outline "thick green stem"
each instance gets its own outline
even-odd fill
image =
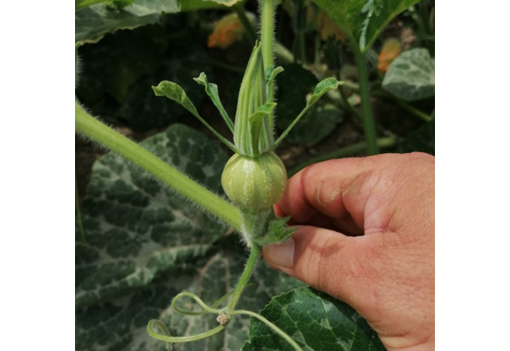
[[[274,66],[273,61],[274,28],[274,24],[275,8],[274,0],[261,0],[261,40],[263,61],[265,69],[269,68]],[[272,101],[272,97],[268,97],[268,100]]]
[[[359,90],[361,102],[362,114],[362,118],[367,146],[367,153],[370,155],[374,155],[379,153],[379,151],[376,140],[376,135],[370,100],[368,81],[367,65],[366,60],[366,54],[355,48],[355,53],[358,70]]]
[[[187,177],[145,149],[134,142],[100,122],[86,112],[77,104],[75,104],[75,128],[77,132],[101,144],[122,156],[148,172],[159,180],[173,188],[177,192],[238,230],[241,228],[241,215],[239,209]]]
[[[243,291],[247,284],[260,256],[262,252],[262,247],[255,243],[253,243],[249,258],[245,266],[245,268],[235,289],[230,300],[227,308],[227,312],[234,311],[237,304],[241,296]]]
[[[263,62],[264,71],[270,67],[274,67],[273,44],[274,46],[274,25],[275,7],[274,0],[260,0],[261,12],[261,47]],[[268,116],[268,123],[273,129],[274,123],[274,110]],[[274,102],[274,89],[270,89],[269,96],[266,97],[267,101]]]

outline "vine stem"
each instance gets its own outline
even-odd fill
[[[366,53],[362,52],[357,48],[354,49],[355,53],[358,71],[359,89],[362,112],[362,120],[364,128],[364,132],[367,145],[367,153],[370,155],[375,155],[379,153],[379,149],[377,145],[375,128],[370,101],[370,97],[368,83],[368,78],[366,57]]]
[[[174,190],[202,208],[208,211],[221,220],[234,227],[235,229],[240,230],[241,226],[241,215],[239,209],[220,197],[189,178],[133,141],[105,125],[87,113],[79,104],[75,102],[75,131],[97,142],[127,159],[146,171],[159,180],[173,188]]]
[[[246,310],[237,310],[230,314],[233,314],[231,315],[242,314],[248,315],[250,316],[259,319],[259,320],[267,325],[286,340],[287,342],[293,346],[296,351],[303,351],[303,349],[287,334],[273,323],[271,322],[267,319],[259,314]]]
[[[411,113],[416,116],[427,122],[431,122],[434,118],[432,116],[428,115],[421,111],[415,108],[410,104],[400,99],[396,98],[395,97],[396,102],[403,108]]]
[[[227,314],[233,312],[248,282],[253,271],[256,266],[257,262],[261,255],[262,251],[262,247],[254,242],[252,246],[249,257],[244,270],[235,289],[229,302],[227,308]]]
[[[273,58],[274,30],[274,25],[275,7],[274,0],[260,0],[261,4],[261,40],[263,61],[264,65],[264,69],[274,66],[273,64],[274,56]],[[272,97],[268,97],[268,100],[272,101]]]

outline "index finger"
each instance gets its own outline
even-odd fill
[[[276,213],[284,216],[291,215],[294,222],[301,223],[306,223],[319,213],[339,223],[344,221],[355,224],[360,230],[364,228],[365,211],[369,198],[375,196],[374,189],[380,188],[377,184],[380,179],[381,171],[386,163],[396,161],[389,159],[399,155],[381,155],[372,157],[337,159],[314,164],[302,170],[289,179],[284,195],[275,207]]]

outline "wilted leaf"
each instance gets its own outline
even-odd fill
[[[327,295],[309,288],[300,288],[273,298],[270,303],[259,313],[275,324],[289,335],[306,351],[381,351],[385,350],[376,333],[370,327],[364,318],[346,304]],[[294,350],[283,338],[257,319],[252,317],[250,327],[250,341],[243,347],[242,351],[290,351]]]
[[[435,66],[434,61],[430,56],[428,50],[421,48],[415,48],[400,54],[390,65],[382,83],[383,88],[397,97],[405,101],[414,101],[434,96],[435,92]]]

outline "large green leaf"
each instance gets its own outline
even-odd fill
[[[296,64],[284,65],[284,71],[278,75],[276,95],[277,95],[276,102],[277,100],[275,124],[278,128],[284,130],[288,127],[305,107],[307,102],[306,98],[308,94],[312,93],[318,82],[317,78],[309,71],[305,69],[300,65]]]
[[[94,166],[86,198],[80,211],[87,242],[81,243],[78,227],[76,233],[76,350],[98,351],[105,350],[164,350],[166,344],[149,337],[146,329],[149,319],[161,319],[168,325],[172,335],[189,335],[216,327],[215,316],[192,317],[175,314],[170,307],[171,298],[183,290],[196,292],[205,302],[212,303],[234,287],[243,268],[247,253],[235,236],[225,236],[228,226],[221,224],[122,158],[111,153],[100,158]],[[198,132],[182,125],[172,125],[167,130],[144,141],[141,145],[212,190],[221,193],[220,176],[228,157],[217,145]],[[253,275],[252,282],[239,304],[240,308],[261,309],[273,295],[294,288],[300,283],[259,263]],[[248,318],[235,317],[227,329],[213,338],[189,344],[177,345],[175,350],[239,350],[248,337]]]
[[[364,318],[346,304],[327,295],[309,288],[299,288],[274,298],[260,313],[290,335],[306,351],[372,351],[385,350],[376,333],[370,327]],[[294,350],[283,338],[257,319],[252,317],[250,327],[250,339],[241,351],[290,351]]]
[[[153,179],[145,172],[114,154],[108,154],[95,163],[84,203],[81,209],[82,220],[87,239],[87,244],[77,243],[76,252],[76,306],[80,307],[109,299],[146,285],[160,272],[177,264],[183,264],[202,255],[209,249],[212,242],[220,237],[228,228],[212,219],[203,212]],[[214,143],[190,128],[180,125],[173,125],[167,131],[145,140],[141,145],[215,192],[221,192],[220,179],[227,156]]]
[[[244,0],[210,0],[215,2],[217,2],[216,3],[230,7],[234,5],[243,1]]]
[[[96,305],[78,309],[76,313],[76,350],[99,351],[105,350],[142,351],[165,351],[165,343],[148,337],[147,324],[150,319],[158,319],[164,322],[173,336],[188,336],[209,330],[217,326],[216,315],[202,316],[189,316],[176,313],[170,308],[170,300],[181,291],[194,292],[210,305],[235,286],[243,268],[247,254],[238,247],[234,250],[227,248],[219,249],[206,257],[185,265],[177,266],[163,274],[144,288],[119,298]],[[250,283],[240,301],[238,307],[244,309],[257,310],[264,307],[273,296],[301,285],[298,281],[273,270],[262,263],[255,269]],[[210,338],[185,344],[174,344],[174,351],[214,351],[218,350],[239,351],[248,338],[250,318],[243,316],[235,316],[225,330]],[[192,308],[192,301],[183,299],[180,304],[187,308]]]
[[[435,92],[435,62],[430,56],[428,50],[421,48],[416,48],[404,52],[397,57],[390,65],[384,77],[382,85],[384,89],[399,98],[405,101],[416,101],[434,96]]]
[[[105,93],[111,96],[120,104],[128,95],[132,87],[142,78],[155,73],[163,58],[168,45],[164,39],[164,28],[156,25],[150,25],[130,31],[120,31],[105,38],[95,45],[86,45],[79,47],[78,51],[81,61],[80,83],[75,94],[87,105],[95,105],[105,100]],[[150,86],[146,89],[151,92]],[[177,52],[172,56],[178,56]]]
[[[401,153],[405,153],[417,151],[428,153],[435,156],[435,121],[431,121],[433,122],[426,123],[419,128],[408,134],[404,139],[399,141],[397,151]]]
[[[338,123],[342,122],[344,112],[333,105],[329,104],[325,105],[321,105],[311,109],[295,126],[288,135],[287,140],[293,143],[308,146],[312,146],[318,143],[331,134],[335,129]]]
[[[318,83],[316,78],[311,72],[296,64],[284,66],[284,70],[278,77],[278,81],[276,115],[276,124],[279,129],[284,130],[289,126],[307,105],[307,99],[313,99],[313,101],[308,100],[308,103],[312,103],[318,99],[319,95],[315,96],[311,95]],[[293,128],[288,135],[286,139],[292,143],[310,146],[319,142],[329,135],[343,118],[343,112],[330,105],[320,105],[309,110]]]
[[[133,29],[137,27],[149,24],[158,23],[162,14],[167,13],[175,13],[181,10],[180,0],[137,0],[131,5],[118,9],[113,9],[107,4],[101,3],[78,9],[75,12],[75,42],[80,43],[94,43],[100,40],[105,34],[114,32],[120,29]]]
[[[328,15],[347,35],[353,44],[359,47],[362,52],[366,52],[381,32],[393,18],[406,9],[420,0],[313,0],[316,4],[324,10]]]
[[[190,114],[182,106],[172,101],[155,96],[152,86],[156,86],[163,80],[169,80],[178,84],[184,89],[188,97],[199,106],[205,95],[204,89],[192,79],[198,76],[200,72],[204,71],[211,75],[212,70],[209,58],[204,49],[193,42],[189,42],[186,46],[181,43],[172,43],[170,52],[167,53],[158,70],[149,76],[138,81],[129,91],[118,112],[119,116],[125,120],[137,130],[142,131],[166,126],[176,121],[178,117]]]

